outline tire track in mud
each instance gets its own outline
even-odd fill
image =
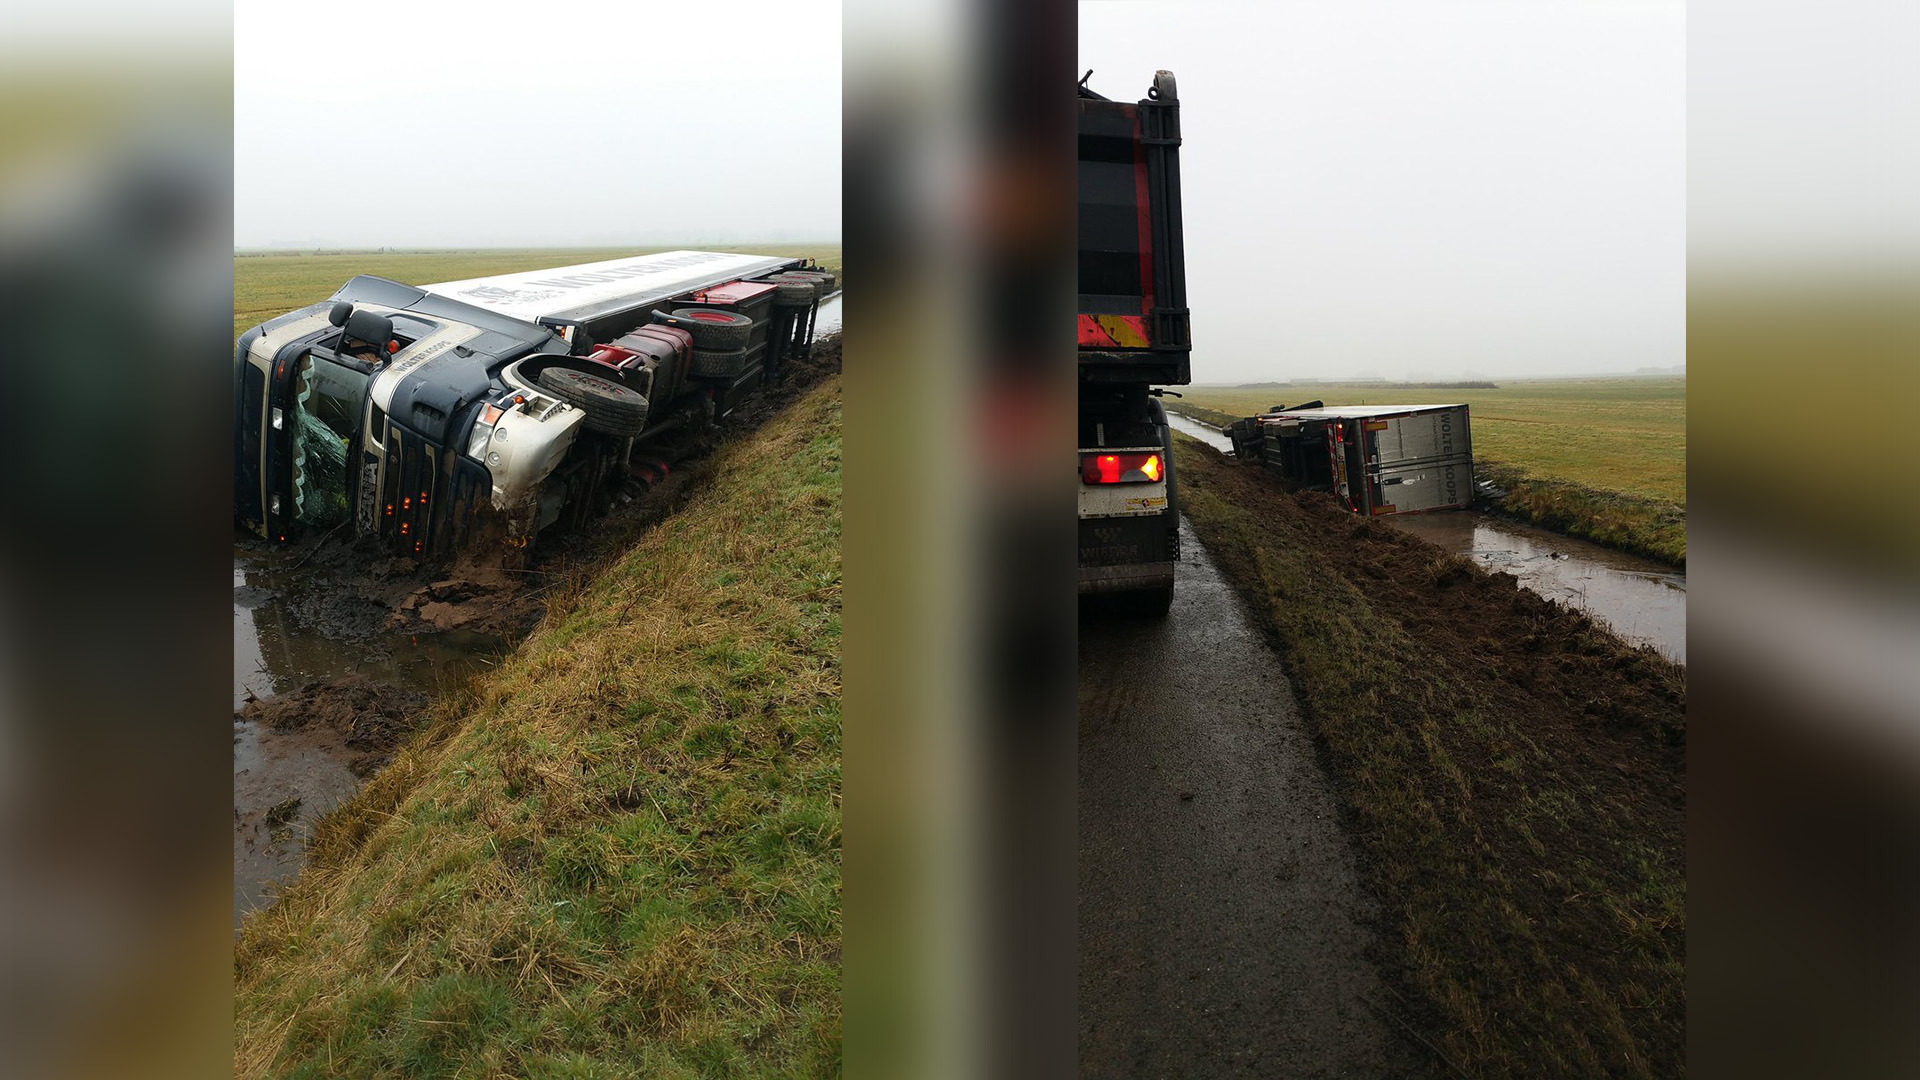
[[[1127,618],[1083,611],[1079,629],[1079,1051],[1082,1076],[1404,1077],[1429,1073],[1432,1060],[1397,1034],[1378,1010],[1384,994],[1370,957],[1375,914],[1361,887],[1335,805],[1280,663],[1248,620],[1240,602],[1183,520],[1180,578],[1172,611],[1165,619]]]

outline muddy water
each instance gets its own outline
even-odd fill
[[[431,692],[446,681],[459,679],[498,657],[505,643],[483,635],[397,633],[355,642],[338,641],[290,617],[286,607],[314,578],[293,568],[301,553],[293,550],[266,551],[237,545],[234,567],[234,706],[237,712],[249,699],[289,691],[309,681],[358,673],[379,681]],[[354,792],[362,781],[347,765],[351,756],[337,732],[313,729],[282,732],[236,718],[234,725],[234,916],[236,928],[244,913],[270,901],[275,887],[297,875],[303,860],[305,841],[313,822]]]
[[[1684,572],[1570,537],[1471,511],[1388,517],[1386,521],[1447,550],[1471,558],[1490,569],[1513,574],[1526,589],[1586,612],[1631,643],[1648,645],[1676,662],[1685,663],[1686,579]],[[1184,417],[1168,415],[1174,428],[1231,454],[1232,441],[1220,431]]]
[[[1230,438],[1220,430],[1168,411],[1170,425],[1175,429],[1202,441],[1224,453],[1233,454],[1233,445]]]
[[[1470,512],[1452,512],[1389,518],[1393,525],[1492,569],[1514,574],[1522,586],[1593,616],[1630,643],[1650,646],[1676,662],[1685,663],[1686,578],[1683,572],[1547,531]]]

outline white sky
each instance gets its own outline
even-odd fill
[[[1182,105],[1182,171],[1195,382],[1232,382],[1349,375],[1424,378],[1624,372],[1685,362],[1685,24],[1680,0],[1514,0],[1156,3],[1082,2],[1077,76],[1094,68],[1091,88],[1113,99],[1138,100],[1158,67],[1176,73]]]
[[[451,5],[335,0],[237,0],[235,8],[235,246],[586,246],[838,240],[841,230],[841,22],[838,4],[735,0],[711,10],[685,3],[548,0],[507,4],[487,0]]]

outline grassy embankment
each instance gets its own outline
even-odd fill
[[[1436,1046],[1455,1068],[1475,1077],[1590,1076],[1669,1077],[1684,1068],[1685,798],[1683,670],[1648,651],[1631,650],[1587,619],[1382,524],[1354,519],[1323,493],[1286,493],[1255,471],[1181,435],[1176,446],[1185,515],[1286,662],[1382,913],[1392,1010]]]
[[[1604,379],[1524,380],[1503,382],[1497,389],[1440,390],[1328,385],[1258,389],[1183,387],[1182,412],[1219,426],[1275,405],[1320,398],[1328,404],[1404,404],[1463,401],[1470,404],[1477,471],[1508,492],[1497,508],[1522,520],[1675,565],[1685,565],[1686,431],[1684,376]]]
[[[415,285],[585,263],[671,249],[665,248],[519,250],[515,249],[433,250],[389,252],[237,252],[235,258],[235,336],[268,319],[327,298],[356,274],[372,274]],[[841,274],[842,250],[839,244],[798,244],[790,245],[700,247],[705,250],[813,258],[837,275]]]
[[[275,906],[248,918],[235,958],[236,1075],[289,1077],[838,1075],[840,1034],[839,389],[836,376],[709,462],[703,492],[569,597],[555,600],[543,624],[509,659],[439,706],[417,738],[358,794],[317,826],[306,871]]]

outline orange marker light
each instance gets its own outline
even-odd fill
[[[1083,483],[1094,485],[1161,482],[1165,476],[1165,463],[1161,454],[1150,452],[1140,453],[1094,454],[1083,455],[1080,463]]]

